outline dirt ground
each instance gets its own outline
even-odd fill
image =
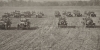
[[[13,29],[7,30],[0,30],[0,50],[100,50],[100,28],[99,26],[100,24],[98,23],[100,14],[100,7],[8,7],[10,8],[6,7],[1,7],[0,10],[0,15],[1,17],[4,12],[11,12],[15,10],[26,11],[33,11],[35,10],[36,12],[41,11],[43,11],[45,15],[43,18],[35,18],[35,16],[32,16],[32,18],[30,18],[31,24],[31,29],[29,30],[18,30],[16,29],[17,25],[18,24],[20,19],[19,18],[15,19],[17,18],[12,18],[12,23],[13,21],[12,28]],[[62,11],[60,12],[67,10],[65,11],[80,10],[82,14],[84,11],[89,10],[96,12],[97,15],[98,16],[93,18],[94,21],[98,27],[94,28],[83,28],[81,22],[82,18],[80,17],[66,17],[68,23],[68,27],[66,28],[58,28],[57,22],[58,24],[58,20],[54,15],[54,11],[56,11],[57,10]],[[75,26],[77,27],[74,27]]]

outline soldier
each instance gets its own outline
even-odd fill
[[[86,21],[88,21],[93,22],[92,18],[88,17],[87,16]]]
[[[66,21],[66,19],[65,15],[64,15],[60,17],[59,20],[62,20]]]
[[[66,11],[62,11],[64,12],[61,14],[66,15]]]
[[[36,12],[34,11],[32,11],[32,15],[36,15]]]
[[[23,28],[28,29],[30,28],[30,24],[29,19],[23,18],[22,17],[21,21],[17,26],[18,29],[25,29]]]
[[[67,23],[66,18],[67,17],[63,16],[59,18],[58,27],[61,27],[59,26],[63,27],[62,26],[67,27]]]
[[[93,22],[93,20],[89,17],[87,20],[87,24],[92,24]]]
[[[83,22],[82,20],[83,26],[86,26],[86,24],[92,24],[93,22],[92,18],[88,17],[84,18],[83,17]]]
[[[29,19],[26,19],[27,24],[30,25],[30,23]]]

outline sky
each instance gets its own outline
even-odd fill
[[[38,2],[49,1],[81,1],[79,0],[31,0],[34,1]],[[88,0],[80,0],[83,1],[90,1]],[[1,0],[4,1],[8,1],[6,0]],[[30,0],[26,0],[24,1],[28,1]]]

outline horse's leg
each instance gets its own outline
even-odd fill
[[[83,28],[87,27],[86,26],[86,23],[84,21],[83,23]]]

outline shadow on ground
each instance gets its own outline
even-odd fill
[[[59,28],[76,28],[76,26],[70,26],[64,27],[66,26],[62,26]]]
[[[100,26],[88,26],[85,28],[100,28]]]
[[[69,26],[65,27],[61,26],[60,28],[80,28],[80,25],[79,27],[75,26]],[[86,28],[100,28],[100,26],[86,26]]]
[[[35,30],[39,28],[40,27],[32,27],[28,29],[17,29],[17,27],[12,27],[8,29],[0,29],[1,30]]]

